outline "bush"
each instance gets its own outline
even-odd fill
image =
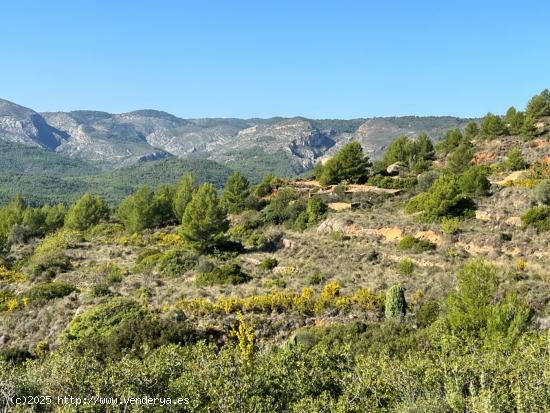
[[[414,170],[420,171],[429,166],[430,162],[434,157],[434,146],[427,134],[423,133],[415,139],[411,139],[407,136],[404,135],[398,138],[391,143],[385,153],[382,159],[382,165],[386,167],[394,163],[399,162]]]
[[[469,143],[471,138],[466,138],[458,128],[447,131],[444,137],[441,141],[437,143],[436,148],[437,152],[443,155],[446,155],[454,151],[460,144],[465,143]],[[473,123],[477,128],[477,124]]]
[[[414,187],[417,183],[417,178],[413,177],[399,178],[388,177],[390,176],[375,175],[368,179],[368,184],[382,188],[389,189],[409,189]]]
[[[536,228],[540,231],[545,231],[550,230],[550,206],[544,205],[531,208],[524,214],[521,217],[522,224],[525,226],[532,226]]]
[[[514,148],[509,151],[507,155],[507,159],[506,164],[510,170],[515,171],[525,169],[528,165],[524,158],[520,149],[518,148]]]
[[[416,317],[419,327],[423,328],[427,327],[437,320],[439,316],[441,309],[440,303],[436,300],[427,300],[419,305],[418,310],[416,310]]]
[[[400,275],[404,276],[408,276],[412,274],[414,270],[414,263],[409,258],[405,258],[401,260],[400,260],[398,264],[398,271]]]
[[[404,293],[404,288],[400,284],[396,284],[389,289],[386,294],[385,307],[385,315],[386,319],[390,320],[395,319],[402,319],[406,315],[407,309],[407,305]]]
[[[136,318],[145,318],[148,312],[140,306],[138,302],[127,298],[117,297],[106,302],[95,306],[83,313],[76,316],[69,324],[63,335],[63,339],[75,342],[83,341],[88,339],[92,340],[105,338],[112,334],[125,320]]]
[[[215,268],[209,272],[199,272],[196,277],[195,281],[197,286],[227,285],[228,284],[235,285],[247,282],[251,279],[247,274],[243,273],[239,265],[234,263]]]
[[[419,192],[423,192],[428,191],[438,177],[440,175],[435,171],[426,171],[418,176],[417,178],[416,191]]]
[[[449,234],[455,234],[459,232],[460,230],[461,225],[462,221],[460,218],[454,217],[450,217],[452,218],[443,218],[441,222],[441,229],[444,233]]]
[[[324,219],[327,213],[328,208],[324,201],[321,198],[313,196],[315,197],[309,198],[306,209],[307,221],[308,225],[313,225],[319,223],[323,219]]]
[[[405,209],[406,213],[422,212],[421,218],[426,221],[438,221],[444,217],[455,216],[466,216],[471,214],[475,206],[473,200],[464,194],[460,186],[460,181],[456,176],[450,175],[442,175],[437,178],[429,190],[414,197],[406,204]]]
[[[163,275],[171,277],[178,277],[193,269],[197,263],[198,259],[197,255],[189,252],[176,249],[171,249],[160,256],[158,260],[159,271]]]
[[[488,180],[489,170],[486,166],[471,166],[462,174],[458,178],[458,183],[461,190],[464,195],[473,197],[484,196],[488,194],[490,187],[490,181]]]
[[[66,249],[73,247],[81,240],[81,236],[78,232],[67,230],[61,230],[53,234],[47,236],[35,250],[29,262],[29,269],[35,276],[46,271],[50,274],[66,270],[70,268],[70,261],[66,255]]]
[[[56,281],[54,282],[48,282],[39,284],[33,287],[27,291],[24,295],[28,298],[31,303],[41,303],[56,299],[61,298],[68,295],[74,291],[76,291],[76,287],[71,284],[63,282]]]
[[[533,199],[538,203],[544,205],[550,205],[550,179],[545,179],[538,183],[533,189]]]
[[[157,225],[159,221],[156,210],[155,195],[149,188],[144,186],[140,188],[131,195],[123,199],[118,208],[117,213],[118,218],[123,224],[126,230],[130,234],[136,233],[148,228],[152,228]]]
[[[260,263],[259,266],[263,269],[267,270],[271,270],[276,267],[277,267],[278,263],[278,261],[276,258],[272,257],[268,258],[267,258]]]
[[[398,244],[398,248],[401,250],[408,250],[414,252],[419,253],[435,249],[437,247],[432,243],[425,239],[420,239],[409,235],[402,238]]]
[[[296,190],[289,188],[278,190],[267,207],[262,212],[263,220],[268,223],[273,224],[282,224],[288,221],[293,222],[306,208],[306,203],[304,199],[301,199],[300,195]]]

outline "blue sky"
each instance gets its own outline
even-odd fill
[[[38,1],[17,0],[3,3],[0,13],[0,96],[40,111],[91,109],[119,112],[148,108],[164,110],[182,117],[237,117],[304,116],[318,118],[345,118],[400,115],[435,115],[480,116],[489,111],[503,113],[510,104],[523,108],[529,97],[550,86],[550,1],[498,2],[494,1],[284,1],[101,1]]]

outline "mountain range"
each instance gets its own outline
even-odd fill
[[[222,118],[184,119],[165,112],[154,110],[140,110],[119,114],[98,111],[82,110],[66,112],[38,112],[0,98],[0,140],[29,147],[35,147],[66,159],[81,160],[101,170],[112,170],[154,160],[169,158],[189,159],[194,158],[211,160],[253,175],[264,173],[268,170],[285,175],[298,174],[309,169],[322,158],[329,156],[350,140],[358,140],[372,157],[377,157],[389,142],[400,135],[416,136],[425,131],[435,140],[439,139],[447,129],[464,126],[469,120],[455,117],[418,117],[414,116],[341,120],[318,120],[299,117],[290,118],[248,119]]]

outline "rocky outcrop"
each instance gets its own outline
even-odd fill
[[[425,130],[437,139],[446,128],[464,126],[465,120],[447,117],[422,118],[412,117],[341,120],[315,120],[298,117],[292,118],[250,119],[182,119],[168,113],[154,110],[142,110],[120,114],[113,114],[97,111],[50,112],[39,114],[30,109],[0,99],[0,139],[54,150],[63,156],[76,157],[99,163],[108,168],[113,168],[172,155],[182,158],[199,155],[221,163],[242,161],[242,156],[253,151],[255,157],[268,160],[275,155],[296,172],[307,170],[321,160],[330,156],[351,140],[359,141],[370,156],[375,158],[391,140],[400,135],[415,136]]]

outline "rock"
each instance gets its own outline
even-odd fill
[[[293,240],[288,239],[286,238],[282,238],[283,248],[291,249],[295,247],[296,246],[296,242]]]
[[[329,218],[324,221],[320,223],[317,229],[317,232],[323,234],[329,234],[335,231],[346,232],[346,228],[354,223],[351,220],[342,218]]]
[[[408,172],[409,168],[401,163],[399,162],[395,162],[387,167],[386,172],[391,175],[400,175],[403,173]]]

